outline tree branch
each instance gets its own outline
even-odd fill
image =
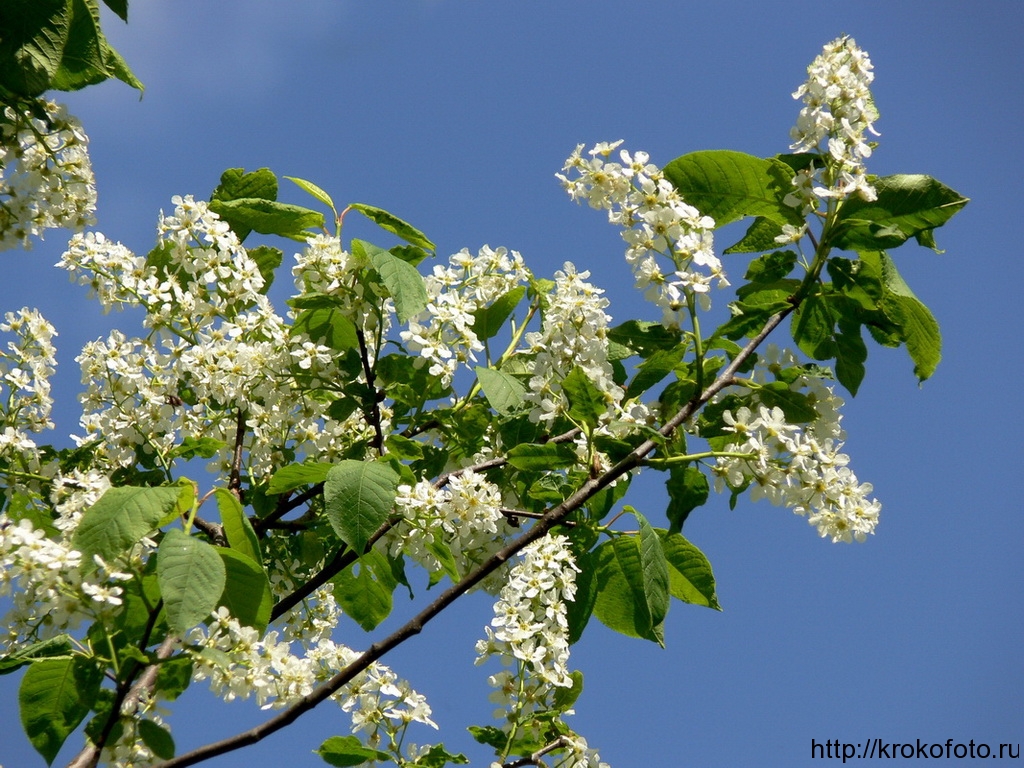
[[[373,644],[359,657],[322,685],[284,710],[278,715],[253,728],[223,740],[208,744],[160,764],[158,768],[184,768],[258,742],[295,721],[301,716],[332,696],[390,651],[421,632],[432,619],[526,547],[543,536],[589,500],[593,495],[641,464],[644,458],[659,446],[653,438],[643,442],[604,474],[587,480],[576,492],[544,514],[536,524],[493,555],[460,581],[447,589],[434,601],[392,634]],[[740,352],[699,397],[685,405],[657,431],[666,439],[719,392],[731,384],[736,371],[763,341],[795,307],[790,307],[769,318],[762,329]]]

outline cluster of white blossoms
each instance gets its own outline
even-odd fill
[[[530,275],[519,253],[502,247],[494,250],[485,244],[475,257],[466,248],[451,256],[447,268],[438,264],[424,280],[428,301],[426,308],[419,316],[410,320],[407,330],[400,332],[409,352],[416,352],[430,364],[429,373],[440,378],[446,386],[450,384],[458,367],[477,360],[475,353],[485,348],[474,330],[475,314],[529,279]]]
[[[574,683],[567,667],[569,655],[568,626],[565,602],[574,600],[576,592],[575,577],[579,571],[566,537],[554,534],[547,535],[523,549],[521,562],[511,569],[506,582],[494,607],[494,618],[485,630],[486,638],[477,642],[478,664],[495,655],[507,662],[525,664],[530,676],[546,687],[570,687]],[[505,672],[491,679],[494,686],[504,692]],[[513,705],[517,693],[511,691]]]
[[[478,665],[495,656],[511,669],[505,669],[489,677],[489,683],[495,689],[490,698],[498,707],[494,716],[505,721],[505,729],[521,735],[538,726],[533,717],[553,709],[556,690],[569,688],[575,683],[567,667],[569,652],[566,602],[575,599],[577,566],[565,536],[548,534],[522,550],[522,560],[510,570],[507,581],[494,608],[494,618],[485,630],[486,638],[477,642]],[[567,753],[557,758],[557,765],[575,768],[607,768],[596,751],[588,746],[586,740],[575,734],[565,734],[560,740]]]
[[[525,340],[529,352],[535,354],[533,372],[524,401],[534,404],[529,417],[534,422],[551,422],[567,408],[567,400],[562,390],[562,381],[576,367],[580,367],[595,387],[603,393],[610,409],[621,402],[625,392],[613,381],[613,369],[608,357],[607,331],[611,317],[604,311],[610,302],[602,297],[603,291],[588,283],[589,271],[579,273],[571,262],[566,262],[562,270],[555,273],[555,286],[543,311],[542,331],[526,333]]]
[[[40,100],[31,106],[5,105],[0,112],[0,251],[18,247],[31,248],[31,237],[40,236],[46,229],[64,227],[79,230],[92,223],[96,202],[95,181],[87,149],[88,139],[79,121],[68,113],[65,106]]]
[[[34,527],[28,518],[15,522],[4,512],[0,517],[0,598],[10,598],[11,608],[2,620],[0,635],[0,655],[14,651],[21,645],[49,638],[108,613],[122,604],[123,589],[118,584],[131,578],[130,574],[119,572],[99,558],[95,557],[95,569],[83,568],[82,554],[71,547],[67,540],[52,540],[43,529]]]
[[[662,310],[664,326],[679,328],[683,322],[692,296],[706,310],[710,305],[709,289],[714,282],[719,287],[728,286],[721,262],[714,253],[713,240],[714,221],[686,203],[656,165],[650,163],[647,152],[630,153],[623,149],[619,154],[621,163],[606,160],[623,141],[600,143],[588,151],[589,159],[583,156],[584,145],[579,145],[566,161],[563,171],[578,174],[571,178],[563,173],[557,175],[572,198],[577,201],[586,200],[594,208],[608,210],[609,221],[623,228],[622,236],[627,242],[626,260],[631,265],[637,287],[645,292],[645,297]],[[668,258],[668,264],[664,269],[657,256]]]
[[[818,418],[802,428],[787,422],[781,408],[761,405],[754,411],[747,407],[725,412],[723,418],[737,438],[729,452],[748,453],[753,457],[719,457],[712,470],[719,493],[726,486],[739,489],[749,482],[752,500],[766,499],[778,506],[785,506],[806,517],[822,537],[829,537],[834,542],[862,542],[876,529],[882,504],[870,497],[873,489],[870,483],[860,483],[848,465],[850,457],[841,452],[845,435],[840,425],[842,400],[818,379],[810,376],[800,376],[790,386],[792,390],[808,392]],[[769,369],[780,365],[790,367],[798,363],[792,352],[769,348],[765,358]]]
[[[502,513],[502,496],[499,488],[475,471],[468,470],[451,476],[446,486],[441,488],[424,479],[411,486],[407,484],[398,486],[395,506],[402,519],[390,535],[392,554],[404,553],[430,572],[440,572],[444,566],[438,558],[438,546],[442,545],[450,551],[459,572],[463,574],[486,559],[498,549],[512,529]]]
[[[310,599],[322,607],[313,612],[318,619],[312,622],[290,614],[284,619],[282,631],[272,630],[261,635],[256,629],[242,625],[222,606],[213,614],[208,626],[193,629],[186,638],[187,648],[195,663],[193,680],[209,680],[211,690],[225,701],[254,699],[264,709],[289,707],[360,657],[360,653],[329,639],[340,615],[329,586],[318,590]],[[425,699],[384,665],[375,663],[332,697],[352,719],[353,731],[376,735],[381,729],[392,733],[414,721],[437,728],[431,717],[431,710]]]
[[[824,186],[813,186],[812,170],[798,173],[795,179],[794,201],[806,212],[816,209],[816,200],[822,198],[842,198],[855,193],[867,200],[874,200],[877,194],[867,179],[864,161],[872,154],[872,147],[865,137],[868,132],[877,136],[872,123],[878,118],[869,87],[874,78],[872,65],[866,52],[858,48],[853,38],[844,36],[825,45],[822,52],[808,67],[808,80],[793,93],[794,99],[802,99],[804,104],[790,137],[795,141],[790,147],[796,152],[815,152],[824,140],[829,167]]]
[[[189,197],[173,197],[174,215],[160,217],[158,247],[146,259],[94,232],[74,237],[60,263],[78,282],[90,286],[104,307],[140,306],[147,312],[143,324],[151,330],[147,338],[129,338],[118,331],[86,345],[78,359],[84,385],[81,443],[100,438],[99,452],[113,467],[134,464],[140,450],[163,457],[184,439],[214,438],[224,443],[217,466],[228,467],[241,409],[246,427],[249,470],[262,474],[284,463],[285,448],[292,453],[335,457],[368,429],[358,410],[342,423],[327,418],[329,402],[306,396],[295,380],[299,373],[310,388],[340,380],[333,353],[304,334],[290,332],[287,321],[277,314],[262,291],[266,282],[257,264],[227,225],[202,202]],[[297,259],[297,270],[304,280],[328,260],[332,245],[315,239]]]

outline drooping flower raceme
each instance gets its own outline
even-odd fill
[[[599,391],[603,393],[610,408],[622,401],[624,391],[613,381],[613,369],[609,360],[607,333],[610,316],[604,311],[610,302],[602,296],[604,292],[586,281],[591,272],[578,272],[572,263],[566,262],[562,270],[555,273],[555,287],[544,310],[542,331],[527,333],[525,339],[530,351],[535,354],[533,373],[525,399],[534,405],[529,418],[535,422],[552,422],[567,406],[561,383],[574,367],[579,367]]]
[[[713,251],[714,221],[686,203],[657,166],[650,163],[647,152],[629,153],[623,149],[619,154],[621,163],[606,160],[622,141],[612,143],[600,143],[588,152],[589,159],[583,155],[584,145],[579,145],[566,161],[562,174],[557,175],[572,198],[577,201],[585,200],[594,208],[608,210],[609,221],[623,228],[622,236],[627,242],[626,260],[631,265],[637,287],[645,292],[645,296],[663,311],[662,323],[669,327],[680,327],[686,313],[688,301],[696,299],[705,310],[710,304],[709,289],[714,282],[721,288],[728,285],[721,262]],[[659,255],[668,262],[664,264],[658,260]]]
[[[95,181],[87,149],[88,139],[79,121],[68,113],[65,106],[46,101],[4,106],[0,111],[0,251],[16,247],[31,248],[31,237],[41,236],[45,229],[64,227],[79,230],[92,223],[96,202]]]
[[[722,414],[728,430],[736,436],[729,452],[748,453],[750,457],[731,456],[718,458],[712,470],[717,489],[750,487],[751,497],[754,501],[764,498],[776,505],[789,507],[817,528],[820,535],[836,542],[862,542],[875,530],[882,504],[870,497],[873,489],[870,483],[861,483],[848,467],[849,457],[841,451],[845,434],[840,425],[842,400],[818,379],[811,376],[800,376],[789,385],[792,390],[807,393],[817,415],[814,421],[802,426],[787,423],[781,408],[759,405],[755,410],[745,406]],[[794,354],[770,347],[765,357],[769,368],[781,364],[789,369],[798,363]],[[764,369],[754,377],[763,376]]]
[[[824,141],[827,167],[821,184],[815,186],[811,180],[814,171],[809,169],[796,175],[794,201],[806,212],[816,209],[816,200],[822,198],[842,198],[855,193],[867,200],[874,200],[877,194],[867,178],[864,162],[872,153],[872,148],[865,135],[869,132],[877,136],[873,125],[878,116],[869,87],[874,78],[872,65],[867,53],[859,48],[853,38],[844,36],[825,45],[822,52],[808,67],[808,80],[793,93],[794,99],[802,99],[804,105],[791,132],[792,148],[797,153],[816,152]]]

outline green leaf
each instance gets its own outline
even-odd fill
[[[241,231],[248,229],[262,234],[277,235],[303,242],[312,234],[309,230],[322,230],[325,222],[323,213],[302,207],[261,198],[239,198],[230,200],[212,200],[208,206],[231,226],[242,238]]]
[[[358,623],[366,631],[370,631],[377,627],[392,611],[392,595],[397,583],[387,558],[375,549],[371,549],[359,558],[357,562],[331,579],[334,586],[333,594],[345,613]]]
[[[151,488],[125,486],[109,489],[84,513],[72,539],[72,547],[83,553],[83,565],[88,571],[94,567],[93,556],[98,555],[106,561],[111,561],[132,548],[140,539],[156,530],[166,515],[175,509],[182,489],[177,486]]]
[[[469,726],[467,729],[475,740],[479,743],[492,747],[497,750],[504,750],[508,741],[508,736],[505,732],[498,728],[493,726]]]
[[[553,708],[559,712],[565,712],[573,706],[583,691],[584,683],[583,673],[578,670],[569,673],[572,680],[572,686],[568,687],[560,687],[556,688],[553,698]]]
[[[172,736],[166,728],[151,720],[141,718],[138,722],[139,736],[155,756],[163,760],[168,760],[174,757],[175,751],[175,744]]]
[[[913,293],[898,272],[894,263],[885,253],[878,253],[877,258],[880,264],[883,277],[883,293],[879,306],[888,319],[896,325],[914,364],[914,372],[919,381],[924,381],[933,374],[941,358],[941,336],[938,324],[931,312]],[[869,258],[867,254],[862,254],[862,258]]]
[[[640,561],[643,578],[644,595],[653,627],[659,629],[662,625],[669,608],[669,569],[660,538],[643,515],[628,505],[625,510],[636,518],[639,524],[639,541]]]
[[[942,225],[965,206],[970,200],[931,177],[924,175],[901,174],[879,178],[873,182],[878,198],[870,202],[855,196],[844,201],[838,212],[827,245],[847,250],[879,250],[897,247],[913,236],[920,244],[935,249],[933,230]]]
[[[795,209],[782,201],[792,188],[793,172],[787,165],[773,158],[762,159],[744,153],[727,150],[711,150],[691,153],[675,159],[663,168],[665,176],[676,188],[687,203],[697,208],[702,214],[713,218],[717,228],[746,216],[760,216],[779,223],[803,224]]]
[[[344,460],[331,468],[326,477],[324,489],[326,515],[334,531],[354,552],[361,553],[365,550],[368,540],[387,519],[393,508],[399,477],[388,465],[372,461]]]
[[[744,276],[746,280],[756,283],[775,283],[784,279],[788,276],[795,266],[797,261],[797,254],[791,250],[775,251],[763,255],[751,261]],[[797,287],[800,282],[796,282]]]
[[[357,328],[341,308],[335,307],[302,310],[296,318],[292,327],[292,335],[303,333],[309,336],[310,340],[340,352],[358,348]]]
[[[0,3],[0,64],[0,86],[18,95],[29,98],[39,96],[50,87],[51,80],[59,68],[73,19],[72,4],[63,0],[32,0],[30,1]]]
[[[261,633],[265,630],[270,620],[273,603],[273,597],[267,574],[259,564],[247,555],[233,549],[218,547],[214,549],[223,562],[225,577],[224,587],[218,603],[228,609],[233,617],[243,625],[252,627]]]
[[[714,579],[710,564],[704,554],[680,534],[658,530],[666,560],[670,568],[670,594],[683,602],[704,606],[721,611],[716,595]]]
[[[680,531],[689,515],[694,509],[706,503],[709,496],[709,486],[707,478],[701,470],[695,466],[688,465],[684,467],[672,466],[666,486],[669,496],[669,501],[666,515],[670,523],[670,530],[674,532]]]
[[[313,485],[325,481],[329,472],[333,465],[326,463],[304,463],[287,465],[277,470],[271,478],[267,492],[270,495],[276,495],[288,492],[307,485]]]
[[[122,21],[127,22],[128,20],[128,0],[103,0],[104,4],[117,15]]]
[[[448,752],[441,743],[432,745],[419,755],[414,763],[408,764],[420,768],[443,768],[450,763],[456,765],[468,764],[469,760],[466,756],[460,753],[453,754]]]
[[[267,294],[274,280],[276,270],[283,262],[283,253],[280,249],[264,245],[247,249],[248,254],[255,262],[264,280],[264,284],[258,293],[263,295]]]
[[[671,350],[679,344],[682,335],[678,330],[665,328],[661,323],[635,320],[629,320],[613,328],[608,331],[608,340],[624,346],[645,358],[649,357],[658,350]]]
[[[623,535],[603,543],[594,551],[597,585],[597,595],[594,605],[594,615],[609,628],[628,636],[652,640],[663,646],[664,642],[662,626],[653,623],[645,591],[644,576],[638,535]]]
[[[224,171],[221,176],[219,185],[212,194],[211,201],[219,201],[224,202],[242,199],[259,199],[276,201],[278,192],[278,182],[274,173],[267,168],[263,168],[247,173],[241,168],[232,168]]]
[[[488,368],[478,366],[473,369],[488,402],[501,416],[508,416],[520,409],[523,405],[527,389],[519,379],[498,369]]]
[[[597,427],[600,420],[608,411],[608,404],[603,393],[593,384],[581,368],[576,365],[562,381],[562,390],[566,395],[569,405],[568,416],[579,424],[585,425],[591,430]]]
[[[215,547],[197,538],[190,536],[175,528],[167,532],[159,545],[156,572],[169,626],[177,635],[182,635],[206,619],[219,603],[226,584],[226,570],[224,562]]]
[[[194,666],[192,658],[188,656],[177,656],[164,661],[158,666],[156,682],[156,690],[160,692],[162,699],[172,701],[177,699],[191,684]]]
[[[575,644],[581,637],[592,615],[597,595],[597,586],[596,569],[592,553],[585,550],[573,552],[577,566],[580,570],[576,577],[576,594],[574,600],[566,603],[566,615],[568,626],[568,638],[570,644]]]
[[[817,419],[817,413],[809,396],[801,392],[794,391],[783,381],[776,381],[765,384],[758,388],[757,395],[762,404],[769,408],[777,407],[782,410],[788,423],[795,424],[808,424]]]
[[[237,497],[227,489],[217,488],[214,493],[225,535],[229,545],[232,549],[245,556],[257,564],[261,564],[263,560],[257,536]]]
[[[306,180],[299,178],[287,176],[283,177],[294,183],[317,200],[327,206],[335,213],[337,209],[330,195],[318,186]]]
[[[493,337],[498,333],[522,299],[526,292],[526,286],[517,286],[487,306],[478,308],[474,313],[473,331],[480,341],[484,341]]]
[[[836,363],[835,370],[836,378],[852,395],[856,394],[865,374],[865,368],[864,363],[867,357],[867,348],[861,335],[859,323],[840,318],[839,325],[839,332],[835,335],[836,347]]]
[[[643,362],[637,367],[637,371],[626,389],[629,397],[633,399],[660,382],[674,370],[681,362],[689,346],[688,342],[683,342],[669,349],[657,349]]]
[[[347,736],[333,736],[324,741],[315,754],[319,755],[327,764],[341,768],[359,765],[370,761],[383,762],[390,762],[390,756],[386,753],[364,746],[357,737],[349,735]]]
[[[404,323],[416,316],[426,308],[428,299],[423,279],[416,268],[387,251],[365,241],[353,241],[353,247],[358,242],[362,247],[394,301],[396,313],[400,322]]]
[[[508,463],[517,469],[524,470],[545,470],[569,467],[575,465],[579,460],[574,447],[570,444],[558,443],[545,443],[541,444],[521,444],[514,447],[507,454]]]
[[[54,637],[28,644],[0,657],[0,676],[14,671],[24,665],[34,663],[45,659],[60,658],[68,659],[72,658],[73,648],[70,635],[62,634]]]
[[[827,360],[835,357],[835,344],[833,339],[834,319],[827,303],[820,295],[813,294],[806,297],[793,312],[791,326],[792,337],[802,351],[814,360]]]
[[[89,660],[79,657],[66,659],[49,659],[31,665],[22,678],[18,693],[20,717],[25,732],[33,746],[50,765],[68,736],[76,729],[94,704],[103,678],[100,670]]]
[[[765,217],[759,216],[749,226],[743,238],[722,251],[726,254],[760,252],[769,251],[780,246],[774,238],[782,234],[782,224]]]
[[[358,211],[369,218],[384,230],[391,232],[412,245],[419,247],[431,252],[436,250],[435,244],[416,228],[399,218],[388,212],[376,207],[359,203],[352,203],[349,207]]]

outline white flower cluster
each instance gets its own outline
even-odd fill
[[[486,639],[477,642],[478,664],[493,656],[498,656],[507,662],[519,661],[526,665],[531,677],[536,678],[545,688],[571,686],[573,682],[567,667],[569,653],[567,616],[565,602],[574,600],[576,592],[575,577],[579,571],[565,536],[549,534],[523,549],[523,560],[509,571],[508,579],[494,607],[494,616],[489,627],[485,627]],[[492,685],[504,691],[509,671],[492,677]]]
[[[589,271],[579,273],[571,262],[566,262],[562,270],[555,273],[555,287],[544,308],[542,330],[526,334],[525,340],[530,352],[536,354],[528,392],[523,399],[534,406],[530,413],[531,421],[549,423],[565,410],[567,401],[562,390],[562,380],[576,367],[580,367],[597,389],[603,393],[610,408],[622,401],[624,391],[613,381],[613,368],[608,359],[607,329],[611,317],[604,311],[610,302],[602,297],[603,291],[588,283]]]
[[[459,573],[464,573],[490,556],[512,530],[501,512],[501,491],[480,474],[469,469],[452,477],[443,489],[423,479],[413,486],[403,484],[398,487],[395,505],[403,518],[390,534],[392,554],[404,553],[420,564],[429,572],[439,572],[443,567],[437,556],[437,544],[445,545],[452,554]]]
[[[863,542],[875,530],[882,504],[870,497],[873,489],[870,483],[860,483],[848,465],[850,457],[840,451],[845,435],[840,426],[842,400],[816,378],[802,375],[791,384],[791,389],[810,392],[817,418],[803,428],[787,423],[781,408],[758,406],[756,413],[746,407],[724,413],[723,418],[737,438],[730,451],[753,454],[753,458],[719,457],[713,469],[717,491],[727,486],[738,489],[749,482],[752,500],[764,498],[776,505],[790,507],[796,514],[805,515],[822,537],[830,537],[833,542]],[[769,349],[767,356],[770,368],[780,363],[788,367],[797,362],[791,352]]]
[[[287,707],[312,692],[317,684],[328,680],[359,657],[360,653],[329,639],[340,615],[328,586],[317,591],[311,600],[327,606],[317,612],[321,620],[314,630],[308,622],[300,621],[300,632],[294,632],[288,619],[283,631],[272,630],[261,636],[254,628],[241,625],[223,606],[214,613],[208,627],[198,627],[190,632],[187,641],[195,665],[193,679],[197,681],[208,679],[213,692],[226,701],[254,698],[263,709]],[[352,719],[353,730],[376,734],[379,729],[394,730],[416,721],[437,728],[430,717],[431,710],[425,699],[384,665],[374,664],[332,697]],[[302,655],[293,653],[295,644],[301,645]]]
[[[628,245],[626,260],[632,266],[637,288],[645,291],[645,297],[663,311],[662,323],[668,327],[681,327],[689,298],[695,296],[705,310],[710,306],[709,288],[715,280],[720,288],[728,285],[721,262],[713,251],[714,221],[686,203],[657,166],[650,163],[647,152],[620,152],[621,164],[606,159],[623,141],[612,143],[600,143],[589,151],[590,160],[582,156],[584,145],[579,145],[566,161],[563,172],[575,172],[578,176],[571,178],[564,174],[557,175],[573,200],[587,200],[591,207],[608,210],[609,221],[623,228],[622,235]],[[658,262],[657,255],[667,257],[671,263],[666,272]]]
[[[174,216],[160,216],[160,242],[149,259],[134,256],[128,249],[93,233],[75,236],[59,264],[94,291],[105,308],[139,305],[146,310],[144,325],[152,330],[146,339],[129,339],[118,331],[86,345],[78,359],[87,388],[82,396],[84,441],[101,438],[100,452],[114,467],[134,463],[139,449],[162,455],[185,438],[216,438],[226,443],[218,462],[227,467],[237,425],[237,409],[244,411],[250,471],[263,473],[283,463],[284,451],[316,453],[329,459],[367,430],[358,410],[342,424],[326,418],[328,403],[305,396],[295,380],[298,373],[312,387],[340,379],[332,352],[301,334],[293,334],[262,292],[265,282],[258,266],[228,227],[204,202],[176,196]],[[310,264],[331,249],[329,243],[313,242],[297,259],[303,276],[316,271]]]
[[[843,198],[855,192],[868,201],[876,199],[875,191],[867,179],[864,162],[873,151],[865,136],[868,131],[877,136],[873,124],[878,117],[869,88],[874,76],[868,54],[859,48],[853,38],[844,36],[828,43],[808,68],[808,80],[793,93],[794,99],[802,99],[804,104],[790,137],[795,141],[790,148],[797,152],[814,152],[824,140],[831,166],[825,186],[814,187],[808,192],[812,184],[810,171],[798,174],[794,182],[797,187],[795,195],[813,210],[815,198]]]
[[[55,464],[44,464],[37,446],[30,434],[54,428],[50,417],[53,405],[49,380],[56,368],[56,351],[52,341],[57,332],[37,311],[24,308],[19,311],[6,313],[0,327],[0,332],[13,334],[16,339],[8,341],[5,348],[0,348],[0,474],[5,474],[4,493],[9,496],[20,490],[34,494],[41,490],[41,482],[51,477],[55,471]]]
[[[78,230],[92,223],[96,202],[95,181],[87,149],[88,139],[79,121],[68,113],[65,106],[40,100],[30,107],[4,106],[0,112],[0,251],[18,247],[31,248],[31,237],[41,235],[46,228],[66,227]]]
[[[129,574],[117,572],[96,556],[96,569],[84,576],[81,553],[71,548],[67,542],[54,540],[26,519],[15,522],[5,514],[0,514],[0,598],[10,597],[12,606],[2,621],[3,632],[0,636],[0,655],[15,650],[18,646],[54,636],[79,625],[121,605],[123,590],[117,583],[132,578]]]
[[[448,267],[437,265],[424,281],[429,301],[424,311],[410,322],[401,336],[410,352],[419,352],[420,356],[431,363],[430,374],[441,378],[445,385],[450,384],[458,366],[476,360],[475,354],[485,348],[473,329],[476,311],[486,307],[519,285],[529,280],[530,275],[519,253],[502,247],[493,249],[486,245],[474,257],[466,248],[450,257]]]

